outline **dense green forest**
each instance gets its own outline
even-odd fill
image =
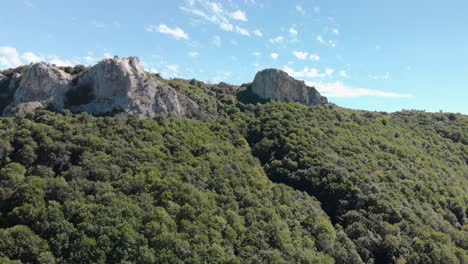
[[[196,87],[171,79],[170,84],[204,104],[210,116],[203,120],[161,118],[143,119],[119,114],[111,117],[94,117],[87,113],[73,114],[68,111],[53,112],[44,110],[0,119],[0,263],[468,263],[468,117],[460,114],[428,113],[417,111],[404,111],[391,114],[350,110],[333,107],[310,107],[293,103],[285,104],[273,102],[256,103],[243,93],[237,99],[234,91],[227,92],[218,86]]]

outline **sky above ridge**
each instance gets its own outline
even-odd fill
[[[464,0],[412,0],[374,1],[370,0],[278,1],[245,0],[233,1],[196,0],[164,1],[135,0],[131,1],[107,0],[60,1],[56,0],[0,0],[2,32],[0,36],[0,70],[43,60],[57,65],[94,64],[101,59],[116,55],[120,57],[138,56],[147,71],[160,73],[165,77],[193,78],[214,83],[222,81],[234,84],[251,83],[257,71],[266,68],[279,68],[315,87],[332,102],[344,107],[376,111],[396,111],[404,109],[468,113],[468,1]]]

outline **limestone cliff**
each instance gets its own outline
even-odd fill
[[[296,102],[308,105],[324,105],[328,103],[326,97],[321,96],[319,92],[313,87],[308,86],[302,81],[296,80],[288,75],[286,72],[276,69],[265,69],[257,73],[253,82],[251,85],[252,92],[264,99],[269,99],[285,103],[290,102]]]
[[[198,117],[199,106],[190,98],[176,91],[164,83],[154,78],[148,77],[136,57],[122,58],[116,58],[106,59],[74,76],[53,65],[42,63],[31,64],[25,67],[23,75],[16,73],[15,77],[9,78],[2,74],[0,78],[0,84],[4,83],[0,89],[0,95],[4,96],[4,101],[10,100],[3,111],[4,116],[19,110],[31,111],[37,108],[44,107],[55,109],[67,108],[75,112],[87,112],[99,115],[116,112],[122,112],[143,117],[153,117],[157,114],[173,117]]]

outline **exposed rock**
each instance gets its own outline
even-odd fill
[[[257,73],[253,82],[251,85],[252,92],[264,99],[269,99],[281,102],[296,102],[308,105],[323,105],[328,103],[326,97],[321,96],[319,92],[313,87],[308,86],[302,81],[296,80],[288,75],[286,72],[276,69],[266,69]]]
[[[76,110],[90,112],[96,114],[102,114],[115,111],[123,111],[127,113],[136,114],[143,117],[150,117],[154,116],[154,109],[156,89],[160,86],[160,82],[156,80],[146,78],[146,74],[139,63],[138,58],[134,57],[128,58],[115,58],[103,60],[87,71],[78,79],[77,89],[90,89],[92,98],[91,102],[84,102],[85,104],[75,108]]]
[[[167,86],[164,86],[159,88],[156,95],[156,102],[154,110],[155,112],[164,116],[171,117],[188,117],[186,118],[200,117],[200,109],[199,105],[185,95],[179,93],[171,87]]]
[[[58,68],[58,67],[44,63],[37,63],[31,65],[26,68],[24,73],[21,78],[14,94],[13,103],[11,106],[15,106],[22,103],[37,101],[45,105],[52,104],[53,108],[60,109],[64,107],[64,95],[69,86],[72,77]],[[16,81],[14,77],[12,81]],[[15,84],[10,83],[10,86]]]
[[[40,108],[44,108],[44,106],[41,102],[35,101],[31,102],[21,103],[9,110],[13,113],[22,112],[33,112],[38,109]]]
[[[149,78],[139,63],[138,58],[134,57],[128,58],[115,58],[103,60],[83,74],[78,80],[77,89],[90,89],[90,93],[91,101],[73,108],[74,110],[90,112],[94,114],[101,114],[118,111],[122,111],[129,114],[133,114],[142,117],[153,117],[157,114],[173,117],[193,117],[200,107],[193,101],[155,78]]]

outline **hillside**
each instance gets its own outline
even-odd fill
[[[10,83],[0,81],[0,91],[7,116],[0,119],[0,259],[2,263],[468,263],[468,116],[459,114],[407,111],[384,113],[342,109],[331,104],[314,89],[281,73],[268,70],[260,74],[257,81],[242,86],[207,84],[194,80],[166,80],[155,74],[130,72],[126,92],[110,98],[107,92],[115,86],[102,87],[91,81],[82,86],[76,85],[87,78],[99,80],[99,71],[88,68],[48,68],[71,75],[67,82],[45,96],[40,87],[26,84],[24,71],[37,64],[1,73]],[[87,112],[103,99],[108,99],[107,111]],[[135,92],[150,85],[155,97]],[[81,98],[86,90],[90,98],[70,104],[70,98]],[[33,88],[39,91],[34,98],[28,93],[16,92]],[[35,102],[36,107],[17,107]]]

